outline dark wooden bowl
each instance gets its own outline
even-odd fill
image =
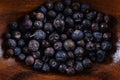
[[[7,59],[0,57],[0,80],[120,80],[120,66],[118,61],[118,63],[114,63],[112,59],[108,59],[107,62],[99,64],[95,64],[92,69],[88,70],[83,73],[72,76],[64,75],[65,74],[47,73],[40,73],[33,71],[25,66],[23,66],[19,63],[17,62],[13,59]],[[26,14],[30,11],[35,9],[37,7],[44,2],[46,1],[44,0],[0,0],[0,37],[2,34],[6,29],[8,23],[16,20],[22,16]],[[112,29],[111,29],[113,33],[114,43],[118,41],[119,41],[120,35],[120,0],[80,0],[80,2],[85,2],[90,3],[93,8],[101,12],[103,12],[107,14],[112,15],[116,20],[115,24],[110,28],[114,28]],[[2,53],[0,50],[0,55],[1,57]],[[111,52],[113,54],[114,52],[115,51]]]

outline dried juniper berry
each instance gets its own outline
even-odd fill
[[[104,15],[102,13],[98,13],[96,19],[97,22],[99,23],[103,22],[104,18]]]
[[[53,43],[59,40],[60,38],[60,36],[56,33],[51,33],[49,36],[49,40],[52,44]]]
[[[66,64],[63,63],[59,65],[58,69],[61,73],[65,73],[67,68]]]
[[[71,8],[67,7],[68,8],[65,8],[63,13],[64,13],[65,16],[71,16],[73,12]]]
[[[96,60],[96,56],[95,52],[90,52],[89,54],[88,52],[88,57],[89,57],[91,61],[95,61]]]
[[[18,23],[16,22],[12,22],[11,24],[10,22],[9,28],[12,30],[17,30],[18,28]]]
[[[97,12],[96,11],[92,11],[90,12],[86,15],[87,19],[92,20],[94,20],[96,17]]]
[[[62,13],[58,13],[58,16],[57,14],[56,19],[63,19],[64,21],[65,17]]]
[[[21,32],[17,31],[13,31],[15,32],[12,32],[12,37],[16,39],[20,39],[21,37]]]
[[[51,9],[48,13],[48,17],[51,18],[55,18],[56,16],[56,12],[52,10]]]
[[[94,32],[93,35],[96,41],[101,41],[103,37],[101,36],[104,35],[100,32]]]
[[[50,70],[50,68],[48,63],[44,63],[42,67],[42,71],[45,72],[51,71]]]
[[[45,30],[48,34],[49,33],[54,31],[53,25],[50,23],[45,23],[44,26],[44,32]]]
[[[104,41],[103,43],[102,41],[101,48],[106,51],[107,51],[111,49],[112,48],[112,44],[110,42],[106,41]]]
[[[80,3],[78,2],[73,2],[72,5],[72,9],[75,10],[75,11],[80,9]]]
[[[97,55],[96,60],[98,62],[103,62],[105,60],[106,56],[106,52],[102,50],[98,50],[96,53],[96,57]]]
[[[45,6],[43,5],[38,8],[38,12],[41,12],[45,14],[47,13],[47,10]]]
[[[108,33],[103,33],[103,39],[106,40],[110,40],[111,38],[111,33],[107,32]]]
[[[84,14],[80,12],[76,12],[73,14],[73,18],[76,23],[81,23],[82,20],[84,16]]]
[[[71,5],[72,1],[70,0],[64,0],[64,5],[69,6]]]
[[[61,50],[62,51],[58,51],[55,56],[56,61],[59,62],[65,62],[67,60],[67,56],[66,52]]]
[[[37,70],[41,70],[42,66],[43,66],[43,62],[41,60],[37,59],[36,59],[33,66],[33,69]]]
[[[50,59],[49,64],[50,66],[53,70],[58,68],[59,64],[58,63],[55,59]]]
[[[36,16],[37,20],[43,21],[45,19],[45,15],[41,12],[37,12],[39,13],[36,13]]]
[[[18,43],[17,43],[19,47],[23,47],[25,45],[25,41],[22,39],[18,40]]]
[[[95,50],[95,44],[91,42],[87,42],[89,43],[86,43],[86,50],[91,51]]]
[[[15,40],[13,39],[8,39],[7,42],[7,46],[10,48],[15,48],[17,44]]]
[[[48,56],[42,56],[41,60],[45,63],[48,63],[50,59]]]
[[[85,46],[85,41],[83,40],[79,40],[79,42],[78,40],[76,44],[78,45],[76,46],[83,47]]]
[[[72,39],[75,40],[80,40],[84,37],[84,33],[83,32],[79,30],[75,30],[72,34]]]
[[[44,52],[45,56],[52,57],[54,54],[55,53],[54,48],[50,47],[49,47],[45,49]]]
[[[73,42],[71,39],[69,39],[64,42],[64,47],[67,51],[72,50],[74,50],[75,46],[74,40]]]
[[[55,19],[53,22],[54,27],[59,31],[63,31],[64,29],[65,24],[64,20],[60,19]]]
[[[92,27],[91,25],[92,29],[92,31],[99,31],[100,29],[100,27],[98,23],[92,23]]]
[[[17,47],[15,48],[14,49],[14,55],[17,56],[21,53],[21,48]]]
[[[59,42],[54,43],[54,49],[57,50],[61,50],[63,45],[62,42],[58,41]]]
[[[84,58],[82,62],[84,67],[86,68],[90,68],[92,66],[92,62],[89,58],[85,58],[85,60]]]
[[[78,57],[82,57],[84,53],[84,49],[81,47],[77,47],[74,51],[75,56]]]
[[[74,63],[75,61],[71,59],[72,60],[68,60],[66,63],[67,66],[69,67],[73,67],[74,65]]]
[[[43,27],[43,22],[38,20],[37,19],[34,23],[34,27],[32,28],[36,29],[39,29]]]
[[[69,27],[74,27],[74,22],[72,18],[68,17],[65,19],[66,26]]]
[[[109,26],[107,26],[109,25],[105,23],[101,23],[100,28],[102,32],[103,32],[107,31]]]
[[[68,53],[67,51],[68,59],[74,59],[74,57],[75,57],[73,52],[72,51],[68,51]]]
[[[29,50],[32,51],[37,51],[38,50],[40,45],[38,41],[34,40],[30,40],[28,46]]]
[[[31,52],[32,56],[35,58],[40,58],[41,56],[41,55],[40,51],[33,51],[35,52]]]
[[[90,20],[86,19],[85,18],[82,22],[82,24],[85,28],[90,29],[90,28],[92,24]]]
[[[27,15],[25,19],[22,24],[24,27],[24,29],[31,29],[33,24],[33,23],[30,19],[28,15]]]
[[[71,75],[75,74],[75,69],[73,67],[69,67],[66,69],[66,73],[69,75]]]
[[[90,9],[90,5],[86,3],[82,3],[81,6],[81,11],[85,13],[88,13]]]
[[[40,30],[36,30],[32,36],[34,37],[34,39],[40,40],[44,40],[46,37],[46,33],[44,31]]]
[[[35,60],[32,56],[27,56],[25,60],[26,65],[29,65],[27,66],[32,65],[33,65]]]
[[[80,72],[83,71],[84,68],[82,62],[78,61],[77,61],[74,66],[76,72]]]
[[[85,40],[88,41],[93,41],[94,38],[92,33],[87,32],[86,34],[85,32]]]
[[[55,11],[56,11],[58,12],[63,11],[64,7],[65,6],[61,3],[63,2],[56,2],[54,6]]]
[[[18,55],[18,58],[20,61],[24,61],[26,57],[26,55],[22,53]]]

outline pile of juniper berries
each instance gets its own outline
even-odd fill
[[[9,26],[9,28],[5,35],[6,39],[7,39],[6,46],[7,47],[6,54],[10,56],[13,56],[20,61],[25,63],[27,65],[38,71],[48,72],[49,71],[57,71],[62,73],[71,74],[79,73],[84,70],[90,68],[91,68],[93,62],[103,62],[108,54],[112,47],[111,40],[110,25],[109,26],[110,21],[110,17],[107,15],[100,12],[94,11],[96,10],[91,9],[90,5],[89,5],[85,3],[81,3],[77,2],[78,1],[73,2],[70,0],[65,0],[62,2],[55,2],[49,1],[40,6],[38,9],[27,15],[19,22],[12,22]]]

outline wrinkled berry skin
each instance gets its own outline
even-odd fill
[[[15,48],[17,44],[15,40],[13,39],[8,39],[7,46],[11,48]]]
[[[56,57],[56,61],[61,62],[65,62],[67,60],[67,56],[66,52],[62,51],[58,51],[56,54],[55,59]]]
[[[76,23],[81,23],[82,20],[84,16],[83,13],[77,12],[73,14],[73,18]]]
[[[56,33],[52,33],[51,35],[50,33],[49,40],[52,44],[53,43],[59,40],[60,38],[60,36]]]
[[[55,52],[53,48],[51,47],[47,48],[46,48],[44,52],[46,56],[50,56],[49,57],[53,56]]]
[[[64,48],[67,50],[74,50],[75,46],[75,43],[71,40],[66,40],[64,43]]]
[[[31,40],[28,45],[29,50],[33,51],[37,51],[38,50],[40,45],[38,41],[34,40]]]
[[[75,73],[75,71],[73,67],[69,67],[66,69],[66,73],[70,75],[76,74]]]
[[[72,34],[72,39],[75,40],[81,40],[84,36],[83,32],[79,30],[75,30]]]
[[[27,29],[31,29],[33,24],[33,23],[30,19],[26,19],[23,23],[24,28]]]
[[[43,62],[42,61],[37,59],[38,60],[35,60],[33,67],[35,70],[41,70],[42,66],[43,66]]]
[[[44,40],[46,37],[46,33],[45,32],[41,30],[36,30],[38,31],[35,31],[34,35],[33,33],[34,39],[40,40]]]
[[[61,50],[63,45],[62,42],[56,42],[54,45],[54,49],[57,50]]]
[[[102,39],[102,33],[98,32],[94,32],[93,35],[95,37],[96,41],[101,41]]]
[[[40,51],[35,51],[31,53],[34,58],[40,58],[41,56],[41,55]]]

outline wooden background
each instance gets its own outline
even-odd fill
[[[15,59],[5,59],[1,57],[0,58],[0,80],[120,80],[120,66],[119,61],[116,65],[116,63],[113,63],[112,59],[110,59],[106,62],[101,64],[95,64],[91,70],[90,68],[90,70],[80,74],[72,76],[68,76],[63,74],[49,73],[40,73],[33,71],[29,69],[25,66],[23,66],[19,63],[15,61],[13,60]],[[46,0],[0,0],[0,36],[6,29],[6,27],[9,22],[17,20],[20,17],[26,14],[28,13],[26,12],[33,10],[38,6],[44,2]],[[112,15],[116,20],[115,25],[113,25],[112,29],[114,37],[114,43],[118,41],[120,37],[120,0],[80,0],[81,2],[85,2],[90,3],[93,8],[97,10],[105,13],[108,14]],[[0,52],[0,57],[2,54],[2,52]],[[112,53],[113,55],[113,52]]]

